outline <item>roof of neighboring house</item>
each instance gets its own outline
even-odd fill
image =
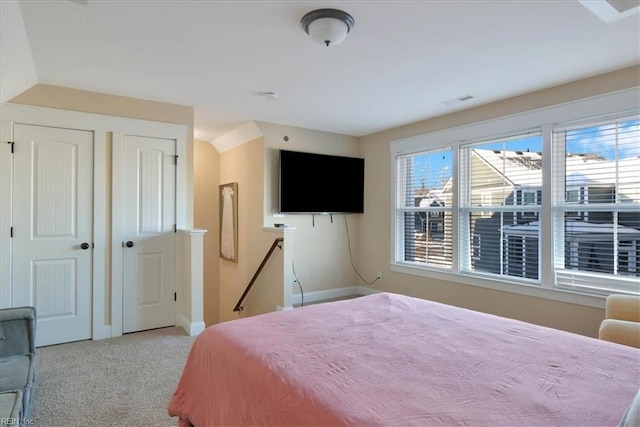
[[[436,205],[440,206],[444,206],[445,202],[444,201],[440,190],[432,190],[424,197],[423,197],[419,204],[420,207],[427,207]]]
[[[603,236],[610,241],[614,231],[613,224],[607,223],[595,223],[584,221],[567,221],[565,224],[565,233],[568,238],[574,237],[576,238],[585,237],[589,240],[598,240],[598,236]],[[539,221],[533,221],[529,223],[504,227],[503,231],[508,235],[525,236],[538,237]],[[636,240],[640,239],[640,230],[628,226],[618,225],[617,230],[618,237]]]
[[[498,174],[503,175],[506,180],[513,186],[528,187],[540,187],[542,184],[542,172],[541,174],[542,160],[541,153],[537,152],[525,152],[521,151],[473,149],[473,154],[483,161]]]
[[[569,187],[585,185],[610,184],[636,184],[640,185],[640,157],[622,159],[618,160],[618,167],[616,171],[616,161],[602,160],[593,161],[589,159],[582,160],[578,157],[572,156],[567,157],[566,185]]]
[[[607,160],[594,152],[584,154],[567,154],[566,161],[566,184],[567,188],[575,187],[605,185],[609,186],[617,183],[621,187],[619,192],[632,200],[640,202],[640,157],[619,159],[617,163],[613,160]],[[481,149],[473,149],[473,154],[499,175],[503,175],[510,185],[521,188],[540,188],[542,184],[542,157],[540,152],[506,151]],[[440,191],[442,195],[451,192],[453,181],[451,177]]]
[[[607,160],[597,154],[590,153],[586,154],[567,154],[566,159],[566,187],[576,187],[588,185],[609,185],[617,183],[629,188],[629,183],[640,187],[640,157],[627,158],[618,160],[617,165],[615,160]],[[473,153],[489,165],[492,169],[501,174],[514,186],[523,187],[540,187],[542,183],[541,167],[542,163],[541,153],[537,152],[507,151],[474,149]]]

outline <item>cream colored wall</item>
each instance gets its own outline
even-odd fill
[[[219,318],[221,322],[238,318],[241,314],[232,310],[264,257],[276,236],[274,233],[266,232],[262,229],[264,160],[264,145],[261,137],[220,154],[220,184],[238,182],[238,233],[237,262],[219,259]],[[256,291],[264,298],[253,298],[245,303],[246,311],[242,316],[275,310],[277,305],[281,304],[281,297],[275,294],[262,294],[263,289]],[[279,254],[275,255],[269,267],[260,277],[260,281],[265,281],[276,289],[281,289],[282,281],[279,277],[281,269],[271,269],[277,262]],[[253,285],[258,289],[260,282]]]
[[[289,214],[282,217],[276,217],[278,194],[278,149],[357,157],[361,156],[358,138],[331,133],[269,123],[257,122],[258,127],[264,135],[265,155],[265,183],[264,224],[271,227],[275,223],[283,223],[296,229],[291,236],[295,248],[293,258],[295,269],[305,292],[311,292],[358,285],[358,279],[350,264],[344,220],[348,221],[353,253],[355,263],[357,260],[358,248],[359,225],[361,214],[333,215],[333,223],[330,216],[322,215],[315,215],[315,226],[311,215],[295,215]],[[373,276],[376,271],[361,271],[366,276]],[[299,293],[299,288],[293,287],[293,293]],[[283,140],[286,135],[289,141]]]
[[[204,319],[207,327],[219,322],[219,208],[218,187],[220,183],[220,155],[210,143],[197,140],[194,143],[194,227],[198,229],[204,229],[208,230],[204,237],[204,286],[203,293]]]
[[[600,309],[459,284],[447,283],[422,277],[389,271],[389,264],[392,259],[391,236],[390,164],[389,141],[528,111],[570,101],[638,86],[640,82],[640,66],[625,69],[502,101],[366,136],[361,141],[361,149],[366,161],[365,176],[365,213],[361,219],[361,231],[358,242],[359,250],[359,263],[364,271],[383,271],[383,280],[376,284],[376,289],[405,294],[517,319],[595,337],[600,323],[604,317],[604,310]]]
[[[279,306],[283,308],[283,293],[284,273],[283,269],[284,257],[284,250],[276,248],[272,254],[254,283],[243,305],[244,309],[240,315],[242,317],[251,316],[275,311]],[[277,237],[281,237],[281,233],[266,232],[262,231],[257,234],[261,235],[259,248],[261,249],[253,251],[250,257],[249,281],[253,275]],[[243,289],[250,282],[248,281],[243,285]]]
[[[11,103],[24,104],[107,115],[170,123],[189,125],[193,128],[193,107],[101,93],[44,84],[38,84],[11,99]]]

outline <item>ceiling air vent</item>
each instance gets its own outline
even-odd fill
[[[443,101],[442,100],[442,104],[448,105],[452,105],[463,102],[469,101],[469,100],[477,98],[475,95],[467,94],[458,97]]]

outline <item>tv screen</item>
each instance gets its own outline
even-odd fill
[[[364,205],[364,159],[358,158],[280,150],[279,179],[279,211],[283,213],[305,213],[309,214],[324,213],[363,213]]]

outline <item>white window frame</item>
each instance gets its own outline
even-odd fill
[[[505,186],[494,187],[489,194],[499,191],[503,193],[499,204],[491,204],[485,205],[485,198],[486,192],[480,191],[480,208],[472,204],[471,159],[473,149],[488,143],[517,141],[525,137],[537,135],[541,137],[541,132],[537,129],[525,130],[487,138],[480,138],[476,141],[460,141],[456,146],[454,158],[457,152],[459,160],[458,165],[468,165],[467,169],[460,166],[459,171],[465,178],[455,190],[458,196],[453,198],[459,200],[458,211],[459,217],[458,222],[460,229],[465,230],[461,237],[469,236],[469,239],[453,245],[460,247],[460,273],[473,275],[484,274],[490,277],[494,277],[498,280],[512,280],[534,285],[540,283],[540,270],[536,279],[526,278],[509,275],[505,264],[504,253],[505,248],[504,241],[506,234],[501,234],[499,241],[499,258],[501,262],[499,273],[485,273],[472,269],[473,250],[472,246],[472,234],[469,229],[469,214],[479,214],[483,217],[490,217],[495,214],[512,213],[515,219],[524,212],[527,212],[527,207],[518,204],[520,188],[515,190],[512,204],[508,205],[502,202],[505,195]],[[533,218],[539,213],[540,207],[536,205],[528,208]],[[501,229],[514,224],[507,224],[501,221]]]
[[[640,111],[640,87],[592,97],[486,121],[396,140],[390,142],[391,190],[391,225],[390,270],[397,272],[520,294],[595,307],[603,307],[604,295],[588,294],[581,290],[561,289],[556,287],[554,264],[556,248],[553,237],[553,200],[557,200],[557,190],[564,191],[564,186],[553,186],[552,155],[552,131],[555,124],[615,114],[620,116],[636,114]],[[473,140],[496,138],[537,128],[542,132],[542,201],[540,213],[540,271],[539,284],[534,284],[508,277],[496,277],[475,272],[470,274],[461,270],[460,256],[470,253],[470,248],[459,249],[461,245],[470,245],[469,241],[462,242],[459,236],[468,234],[460,220],[458,196],[453,198],[452,209],[453,233],[453,259],[451,272],[424,266],[416,266],[401,262],[396,257],[397,243],[396,193],[396,156],[414,152],[453,148],[453,171],[455,193],[459,195],[468,178],[460,173],[460,163],[465,161],[459,157],[459,147]],[[554,194],[554,198],[545,196]]]
[[[554,228],[558,231],[554,237],[555,251],[555,258],[554,269],[556,276],[556,287],[594,293],[600,293],[605,295],[616,292],[638,293],[640,286],[636,277],[629,277],[571,269],[565,267],[566,260],[563,251],[566,243],[565,226],[565,213],[574,213],[575,203],[566,201],[566,190],[557,188],[553,195]],[[614,202],[599,203],[597,197],[591,198],[595,203],[589,203],[589,186],[581,187],[583,197],[578,210],[582,215],[583,220],[588,221],[590,212],[611,211],[616,222],[618,213],[628,211],[634,212],[639,206],[618,203],[619,193],[616,188]],[[606,124],[627,118],[625,113],[614,113],[601,117],[589,118],[572,122],[564,122],[557,127],[561,131],[572,128],[593,127],[599,126],[598,122]],[[563,137],[553,142],[554,158],[559,161],[556,167],[556,174],[565,175],[565,143]],[[615,238],[613,243],[617,249],[614,253],[613,269],[617,273],[617,258],[620,254],[620,249]],[[578,249],[571,245],[570,265],[575,265]],[[630,263],[635,264],[635,256],[629,258]],[[637,111],[630,115],[638,115]]]
[[[404,218],[405,214],[410,213],[426,213],[427,222],[432,213],[443,214],[452,213],[452,206],[408,207],[394,198],[394,215],[398,215],[394,223],[399,227],[395,230],[394,235],[398,240],[395,246],[397,253],[405,253],[407,239],[405,234],[406,230],[404,222],[399,221],[400,217]],[[427,259],[425,262],[415,261],[401,261],[405,265],[411,265],[446,271],[450,271],[453,265],[445,266],[428,262],[428,245],[426,251]],[[409,169],[407,165],[408,159],[414,155],[427,154],[430,153],[422,151],[417,153],[405,153],[396,157],[396,166],[395,170],[397,171],[398,159],[403,158],[403,166],[401,170],[403,176],[406,177],[407,171]],[[399,191],[394,193],[394,195],[401,193],[407,198],[406,179],[401,183],[397,183]],[[425,231],[427,236],[429,232],[428,225]],[[440,150],[430,150],[433,151],[442,151]]]

